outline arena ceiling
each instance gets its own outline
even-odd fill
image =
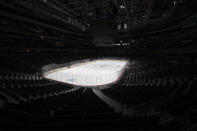
[[[100,19],[109,18],[109,17],[113,19],[115,23],[119,24],[124,22],[128,23],[129,26],[133,27],[142,26],[146,25],[150,23],[161,23],[161,21],[169,21],[169,18],[173,20],[173,17],[181,15],[180,17],[183,16],[192,11],[192,8],[195,9],[195,0],[189,0],[191,1],[185,0],[45,0],[47,4],[47,2],[55,5],[58,6],[64,10],[66,10],[71,15],[73,15],[77,17],[82,17],[89,20],[89,19],[93,20]]]
[[[137,39],[139,39],[134,41],[141,41],[140,37],[147,38],[146,40],[154,41],[157,39],[163,39],[162,32],[169,34],[166,30],[172,32],[173,39],[177,39],[179,32],[186,36],[179,29],[188,25],[196,25],[196,8],[197,4],[196,0],[0,0],[0,40],[3,46],[12,46],[18,44],[19,47],[27,46],[27,40],[30,47],[40,47],[42,42],[43,47],[53,47],[55,46],[62,47],[66,45],[70,47],[76,46],[77,47],[91,46],[93,45],[91,40],[92,34],[88,32],[91,28],[92,22],[105,20],[109,20],[113,22],[116,29],[120,26],[127,26],[127,31],[119,33],[115,36],[118,40],[123,38],[124,39],[129,38],[131,42]],[[165,35],[165,39],[169,40],[170,35]],[[159,32],[162,37],[155,36]],[[184,38],[184,41],[188,41],[188,38]],[[77,24],[78,28],[75,28]]]

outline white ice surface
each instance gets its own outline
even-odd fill
[[[58,71],[57,70],[53,72],[49,73],[46,73],[45,78],[54,80],[70,84],[80,86],[99,86],[109,84],[114,82],[117,81],[121,74],[123,70],[127,63],[127,61],[125,60],[96,60],[98,61],[94,61],[87,63],[85,63],[79,66],[69,68],[65,68]]]

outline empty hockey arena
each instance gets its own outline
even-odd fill
[[[127,61],[125,60],[95,60],[97,61],[92,61],[80,64],[80,65],[75,66],[67,67],[60,69],[53,70],[46,73],[44,75],[45,78],[70,84],[78,86],[100,86],[110,84],[116,82],[124,71],[126,64],[127,66]]]
[[[55,127],[56,130],[63,129],[67,130],[122,131],[197,131],[197,13],[197,0],[0,0],[0,115],[0,131],[11,131],[15,130],[24,131],[38,130],[43,129],[50,130]]]

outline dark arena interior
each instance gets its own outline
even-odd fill
[[[52,129],[79,130],[110,131],[197,131],[197,47],[197,0],[0,0],[0,131],[13,130],[23,130]]]

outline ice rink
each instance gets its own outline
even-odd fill
[[[80,86],[99,86],[109,84],[115,82],[119,78],[123,71],[125,66],[126,66],[127,62],[126,60],[96,60],[98,61],[87,62],[89,63],[84,63],[78,66],[67,68],[66,68],[59,70],[54,70],[53,72],[45,74],[44,76],[45,78],[54,80],[70,84]]]

